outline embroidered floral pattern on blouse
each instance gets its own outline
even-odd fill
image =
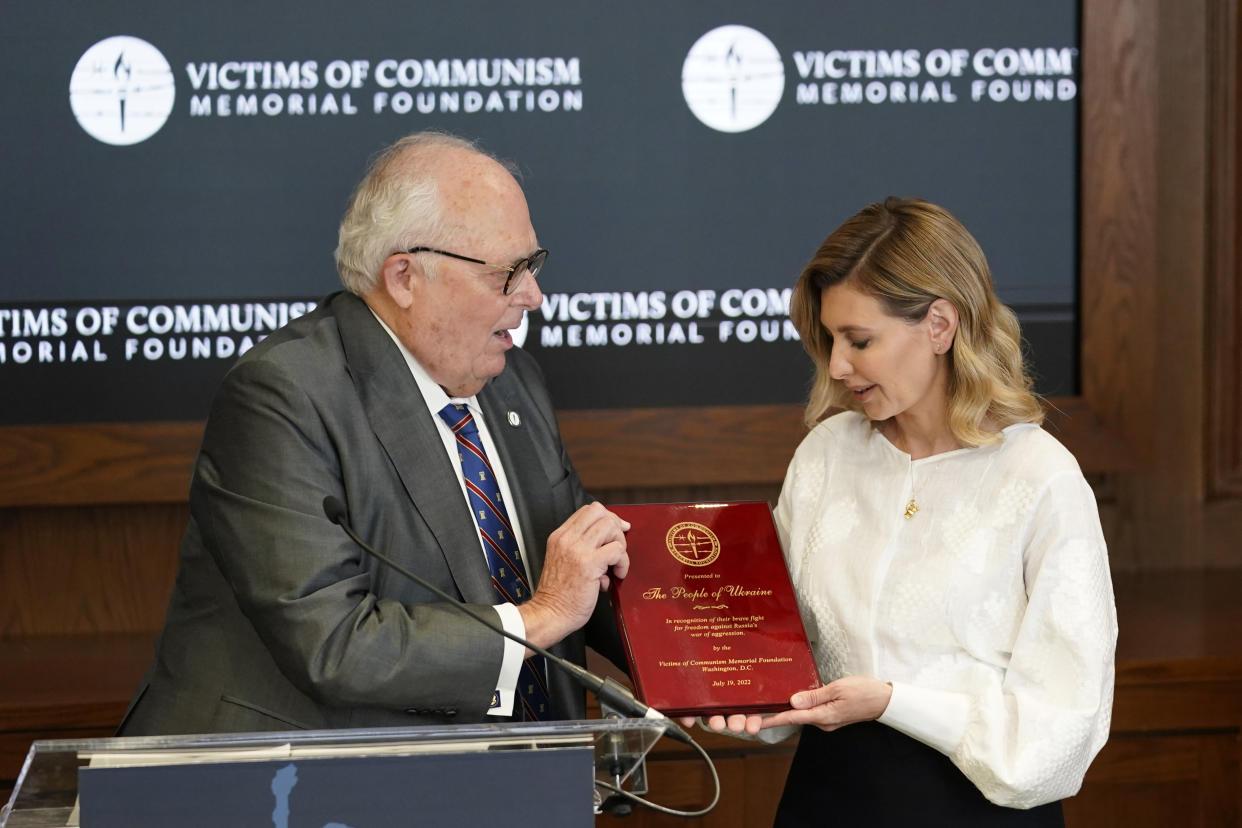
[[[860,673],[893,682],[894,695],[881,721],[946,753],[990,801],[1013,807],[1028,807],[1072,795],[1109,732],[1116,623],[1106,551],[1093,495],[1071,455],[1049,434],[1032,425],[1010,426],[1000,444],[951,452],[914,466],[920,512],[907,521],[899,509],[911,485],[911,460],[871,429],[864,416],[848,411],[823,421],[804,440],[792,461],[776,512],[799,603],[823,681]]]

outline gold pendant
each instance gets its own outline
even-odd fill
[[[913,498],[905,505],[904,516],[907,519],[912,518],[920,509]]]

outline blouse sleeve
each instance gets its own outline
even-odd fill
[[[1044,488],[1028,524],[1022,564],[1027,600],[1007,666],[1003,670],[981,662],[967,668],[966,692],[939,690],[894,681],[892,700],[880,721],[940,750],[995,804],[1025,809],[1075,794],[1089,765],[1108,737],[1111,715],[1117,623],[1106,550],[1093,493],[1079,472],[1057,474]]]

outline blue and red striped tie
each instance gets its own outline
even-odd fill
[[[530,598],[531,588],[495,474],[486,456],[476,423],[466,406],[452,403],[440,410],[439,415],[450,427],[456,439],[461,468],[473,514],[481,536],[494,588],[502,601],[519,605]],[[525,720],[536,721],[550,717],[546,659],[536,654],[524,661],[519,675],[518,694],[522,701]]]

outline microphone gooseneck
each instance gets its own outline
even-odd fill
[[[345,506],[337,496],[329,495],[323,499],[322,507],[325,515],[333,523],[341,527],[354,542],[387,566],[426,589],[489,629],[543,656],[596,696],[600,702],[633,718],[643,718],[661,721],[670,737],[690,745],[694,744],[690,736],[672,720],[657,710],[637,700],[627,688],[610,678],[604,678],[527,640],[508,631],[490,619],[374,549],[354,531],[348,520]]]

